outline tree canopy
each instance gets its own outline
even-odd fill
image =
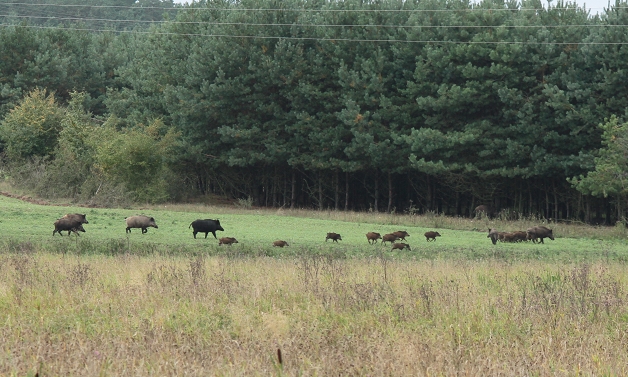
[[[249,196],[259,205],[338,207],[342,198],[347,209],[378,209],[378,200],[388,200],[388,210],[417,208],[468,216],[477,203],[550,217],[601,217],[610,222],[609,202],[591,195],[602,191],[586,185],[587,179],[567,181],[573,177],[594,177],[603,164],[602,146],[612,153],[605,129],[597,126],[609,118],[623,125],[628,99],[626,82],[628,37],[619,26],[628,24],[625,3],[619,3],[597,17],[569,1],[543,7],[541,2],[487,0],[476,4],[461,0],[345,2],[246,0],[236,2],[216,0],[180,5],[167,1],[112,2],[107,9],[87,3],[76,9],[78,20],[45,19],[53,28],[34,28],[42,23],[21,16],[14,6],[2,10],[14,14],[10,25],[0,28],[0,119],[8,125],[33,90],[48,90],[63,107],[70,103],[74,92],[84,93],[83,104],[100,136],[108,119],[116,119],[112,134],[87,159],[107,173],[108,181],[130,184],[132,175],[149,184],[155,175],[176,173],[187,190],[163,188],[158,196],[165,199],[171,192],[212,193],[236,198]],[[122,148],[137,149],[157,141],[145,135],[146,126],[157,122],[177,136],[176,149],[159,149],[169,168],[162,171],[147,160],[134,168],[117,166]],[[53,137],[42,146],[15,154],[16,136],[4,131],[0,134],[7,159],[26,158],[32,154],[50,154],[59,142]],[[108,17],[109,25],[96,27],[93,17]],[[59,120],[50,130],[67,129]],[[106,165],[106,154],[117,162]],[[571,182],[586,195],[584,201]]]

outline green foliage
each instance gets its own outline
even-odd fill
[[[46,90],[35,89],[26,96],[5,118],[0,125],[0,138],[4,143],[7,156],[13,159],[22,159],[35,156],[43,157],[51,155],[57,144],[57,137],[62,128],[61,122],[65,111],[56,103],[54,93],[47,94]]]
[[[57,132],[56,147],[52,153],[43,157],[39,156],[32,156],[26,159],[21,158],[10,162],[10,173],[15,185],[30,190],[41,197],[50,198],[78,198],[89,199],[95,192],[89,188],[93,179],[92,168],[94,161],[94,150],[91,139],[95,134],[96,128],[91,119],[91,114],[85,112],[84,105],[89,99],[85,93],[74,92],[69,107],[63,111],[63,117],[60,121],[61,130]]]
[[[616,116],[612,116],[609,120],[599,126],[603,130],[602,139],[602,147],[599,151],[598,155],[595,159],[595,169],[587,174],[572,178],[570,181],[578,190],[586,194],[598,196],[625,196],[628,192],[628,122],[622,123]]]
[[[122,184],[128,189],[137,201],[146,202],[160,202],[168,199],[167,191],[168,185],[166,172],[168,168],[168,163],[177,144],[178,134],[171,129],[165,130],[162,121],[154,121],[150,126],[140,126],[130,129],[118,130],[112,117],[99,131],[98,136],[91,140],[95,149],[95,167],[104,179]]]
[[[389,207],[406,207],[412,199],[418,207],[451,206],[460,214],[462,207],[501,195],[501,203],[531,212],[562,207],[568,214],[585,212],[564,178],[584,175],[593,168],[593,157],[600,145],[600,120],[626,110],[627,50],[616,46],[628,40],[622,28],[628,14],[622,7],[611,8],[603,17],[592,17],[573,3],[541,8],[539,1],[517,2],[431,0],[416,2],[350,0],[339,2],[254,0],[201,2],[204,9],[155,0],[112,0],[104,3],[126,7],[72,7],[80,18],[160,20],[165,10],[178,21],[161,23],[142,33],[76,33],[73,25],[41,30],[14,23],[0,30],[0,117],[35,88],[54,89],[57,100],[71,112],[48,139],[6,125],[1,133],[8,159],[38,157],[26,166],[50,174],[49,186],[86,198],[101,195],[106,186],[120,198],[128,190],[136,200],[160,201],[172,196],[172,182],[183,181],[190,187],[251,198],[259,205],[259,193],[287,197],[286,177],[294,176],[295,199],[312,196],[308,203],[338,202],[345,188],[355,196],[390,198]],[[163,144],[169,126],[181,135],[176,155]],[[2,121],[32,125],[25,112]],[[157,137],[146,134],[155,118],[163,122]],[[75,92],[85,93],[82,111],[75,111]],[[89,118],[110,119],[104,128]],[[381,190],[379,184],[387,175],[389,190]],[[48,13],[59,1],[41,7]],[[19,10],[13,5],[7,8],[9,15]],[[321,182],[331,175],[334,182]]]

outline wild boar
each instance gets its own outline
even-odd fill
[[[493,244],[495,245],[497,242],[499,238],[499,233],[496,229],[492,228],[489,228],[488,231],[489,232],[487,238],[490,238]]]
[[[235,243],[239,243],[235,238],[231,237],[223,237],[219,239],[219,246],[223,245],[223,244],[227,245],[231,245]]]
[[[377,240],[382,238],[380,234],[381,233],[372,232],[368,232],[366,235],[367,241],[370,243],[368,244],[373,244],[377,243]]]
[[[54,228],[52,235],[54,236],[58,232],[61,236],[63,231],[68,231],[69,236],[73,231],[78,237],[79,233],[77,232],[85,232],[85,230],[80,222],[71,219],[65,218],[60,218],[54,222]]]
[[[495,216],[497,212],[492,206],[488,205],[479,205],[474,209],[475,215],[475,217],[480,217],[485,216],[489,218],[493,217]]]
[[[402,250],[407,248],[407,249],[411,251],[409,244],[403,243],[394,243],[392,247],[391,251],[398,250]]]
[[[330,238],[332,241],[333,242],[338,242],[338,240],[342,240],[341,235],[336,233],[330,232],[329,234],[328,232],[325,241],[326,243]]]
[[[158,228],[154,218],[143,215],[136,215],[138,216],[133,216],[125,218],[126,223],[127,227],[126,229],[126,233],[131,233],[131,228],[141,228],[143,234],[147,233],[147,228],[150,227]]]
[[[540,239],[540,243],[544,243],[544,238],[549,238],[554,241],[553,230],[543,226],[536,226],[531,228],[527,229],[527,239],[533,241],[533,243],[537,243]]]
[[[436,237],[440,237],[441,236],[438,232],[434,231],[429,231],[424,234],[424,235],[426,238],[426,239],[428,242],[437,240],[436,239]]]
[[[81,224],[89,224],[89,223],[86,219],[86,214],[80,214],[76,213],[74,214],[67,214],[62,217],[62,219],[68,219],[76,221],[80,223]]]
[[[407,231],[396,231],[391,234],[393,234],[397,236],[399,240],[401,240],[406,241],[405,237],[409,237],[410,236],[408,232],[407,234]]]
[[[273,242],[273,247],[282,247],[289,246],[289,244],[285,241],[281,240],[277,240]]]
[[[516,234],[513,232],[507,232],[502,235],[501,241],[504,242],[512,243],[517,241]]]
[[[393,243],[395,241],[399,239],[399,238],[396,234],[392,233],[388,234],[385,234],[382,239],[382,245],[386,243],[387,242]]]
[[[512,232],[514,238],[514,242],[518,242],[527,241],[527,232],[521,231],[514,231],[516,232]]]
[[[498,232],[498,240],[502,242],[505,242],[505,238],[508,233],[509,232]]]
[[[190,224],[189,228],[192,227],[193,229],[193,235],[196,240],[197,233],[205,233],[205,237],[206,239],[210,231],[217,240],[216,231],[224,231],[224,229],[222,228],[219,220],[208,219],[200,220],[202,219],[197,219]]]

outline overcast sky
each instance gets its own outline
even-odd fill
[[[576,3],[589,9],[591,14],[600,14],[604,12],[604,8],[608,8],[609,2],[608,0],[576,0]],[[615,4],[615,1],[612,1],[611,4]]]

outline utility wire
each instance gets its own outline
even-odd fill
[[[508,25],[504,24],[496,25],[398,25],[376,24],[309,24],[287,23],[259,23],[237,22],[186,21],[150,20],[110,19],[67,17],[40,16],[0,14],[0,17],[4,17],[26,19],[36,19],[66,21],[94,22],[117,23],[135,23],[156,24],[179,25],[237,26],[250,26],[309,27],[334,28],[353,27],[390,28],[404,29],[455,28],[468,28],[472,29],[499,28],[519,29],[544,28],[591,27],[628,27],[628,24],[593,24],[589,25],[579,24],[545,25]]]
[[[82,31],[124,33],[169,36],[211,37],[220,38],[251,39],[284,40],[313,41],[342,42],[356,42],[379,43],[414,43],[437,44],[469,44],[508,45],[568,45],[572,46],[579,45],[628,45],[628,42],[554,42],[532,41],[475,41],[431,40],[411,40],[389,39],[371,39],[337,38],[301,37],[279,36],[239,35],[223,34],[183,33],[167,32],[124,30],[82,28],[68,27],[44,26],[4,24],[0,24],[0,26],[8,26],[28,28]]]
[[[1,5],[36,6],[61,7],[105,8],[126,9],[153,9],[171,11],[193,10],[214,11],[229,11],[256,12],[260,11],[269,12],[334,12],[357,13],[384,12],[388,13],[393,12],[413,13],[416,12],[450,12],[475,11],[547,11],[547,8],[527,8],[521,7],[513,9],[511,8],[491,8],[473,7],[461,9],[318,9],[296,8],[240,8],[236,7],[224,8],[200,7],[194,7],[182,5],[177,7],[171,8],[146,6],[128,6],[106,5],[65,4],[27,3],[2,3]],[[548,10],[570,10],[585,9],[578,6],[572,7],[552,7]],[[614,9],[626,9],[628,7],[611,7]],[[590,9],[607,9],[607,8],[597,8],[588,8]]]

